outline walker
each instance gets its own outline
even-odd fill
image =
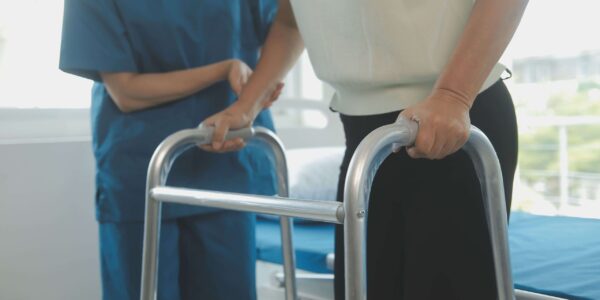
[[[332,201],[289,199],[287,167],[283,144],[274,133],[261,127],[244,129],[230,132],[226,139],[241,137],[252,143],[258,143],[267,146],[276,165],[278,184],[278,196],[264,196],[169,187],[165,186],[171,165],[178,156],[187,149],[196,145],[211,143],[212,129],[208,128],[188,129],[177,132],[166,138],[156,149],[150,163],[147,176],[146,205],[143,251],[141,293],[141,300],[155,300],[157,291],[158,251],[162,202],[167,202],[277,215],[281,217],[281,235],[283,248],[285,293],[287,300],[297,300],[295,261],[292,240],[293,225],[289,217],[296,217],[344,225],[346,275],[345,280],[346,300],[366,300],[366,227],[367,209],[372,181],[378,168],[383,161],[395,148],[413,144],[419,127],[412,121],[400,118],[396,123],[380,127],[368,135],[358,147],[349,165],[344,194],[344,203]],[[480,181],[489,232],[491,237],[498,295],[498,300],[527,299],[558,299],[513,289],[513,285],[508,245],[506,212],[502,176],[496,154],[489,140],[478,128],[471,127],[470,137],[464,148],[471,158]]]

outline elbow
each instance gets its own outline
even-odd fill
[[[129,113],[142,109],[139,106],[140,102],[136,99],[130,95],[126,87],[128,86],[131,80],[135,75],[127,73],[101,73],[102,78],[106,91],[119,111],[123,113]]]
[[[140,109],[136,107],[134,103],[135,103],[134,99],[121,95],[111,95],[113,102],[120,112],[125,113],[131,113],[136,111]]]

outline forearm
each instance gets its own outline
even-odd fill
[[[304,44],[296,24],[288,0],[280,1],[280,8],[278,15],[273,24],[261,53],[261,57],[254,73],[245,86],[239,98],[238,102],[249,109],[255,115],[262,109],[265,102],[276,88],[277,84],[282,81],[285,76],[294,65],[304,48]]]
[[[161,73],[148,73],[144,74],[136,73],[102,73],[101,76],[109,93],[121,111],[126,112],[131,112],[148,108],[172,102],[193,94],[218,82],[227,78],[230,61],[224,61],[215,64],[184,70]]]
[[[466,27],[452,56],[437,81],[434,90],[450,93],[470,108],[481,87],[494,66],[497,62],[506,48],[518,26],[528,1],[524,0],[477,0],[473,8]]]

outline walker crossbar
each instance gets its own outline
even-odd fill
[[[141,300],[156,300],[158,256],[158,245],[160,225],[160,210],[162,201],[282,215],[282,241],[284,256],[284,277],[287,300],[297,299],[294,256],[291,237],[292,225],[288,217],[299,217],[334,223],[343,223],[345,240],[346,298],[353,300],[366,300],[366,225],[368,202],[372,182],[378,167],[395,147],[413,145],[418,129],[416,123],[400,117],[397,123],[381,127],[371,133],[362,141],[351,160],[346,179],[343,204],[328,201],[283,199],[288,197],[287,169],[282,145],[275,135],[266,129],[257,128],[253,139],[269,146],[275,159],[278,172],[279,197],[259,196],[165,187],[166,177],[173,161],[183,150],[195,144],[209,142],[212,132],[205,129],[184,130],[167,138],[155,151],[148,171]],[[469,140],[464,148],[472,159],[481,184],[487,223],[490,231],[499,300],[514,299],[507,238],[507,226],[505,201],[500,167],[492,145],[482,132],[472,126]],[[254,132],[247,129],[245,132],[232,132],[234,136],[249,138]]]
[[[310,200],[300,200],[270,196],[260,196],[244,194],[196,190],[183,188],[163,187],[156,187],[151,192],[151,197],[157,201],[211,207],[242,211],[262,213],[290,217],[295,217],[324,222],[342,224],[344,217],[342,203],[334,201]]]

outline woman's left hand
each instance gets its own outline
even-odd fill
[[[214,127],[213,138],[212,143],[199,146],[204,150],[211,152],[218,152],[220,153],[241,150],[245,145],[244,139],[239,138],[228,140],[224,139],[226,134],[231,130],[245,128],[251,126],[257,113],[255,112],[253,107],[247,106],[242,102],[236,101],[226,109],[206,119],[202,122],[202,127]]]
[[[419,123],[419,128],[415,144],[407,149],[408,156],[414,158],[441,159],[457,151],[466,143],[470,133],[469,101],[450,91],[441,89],[436,89],[426,100],[402,111],[400,115]]]
[[[262,109],[268,108],[277,100],[281,93],[284,86],[283,81],[275,85],[272,90],[263,97],[267,98],[259,104],[249,101],[242,101],[239,99],[224,110],[209,117],[202,122],[202,126],[207,127],[214,127],[213,138],[212,143],[199,146],[205,151],[221,153],[226,152],[237,151],[241,149],[245,146],[244,140],[240,138],[225,141],[225,136],[231,130],[245,128],[251,126],[254,120]]]

